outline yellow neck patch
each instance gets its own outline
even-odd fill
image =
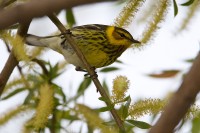
[[[127,41],[123,39],[116,39],[113,34],[113,33],[115,29],[115,27],[113,26],[109,26],[106,30],[106,34],[109,41],[112,45],[127,45]]]

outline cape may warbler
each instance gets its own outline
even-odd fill
[[[92,24],[90,25],[86,25],[74,27],[68,30],[71,34],[71,36],[74,40],[84,55],[91,66],[97,68],[103,67],[112,64],[131,44],[136,43],[141,43],[138,41],[133,39],[132,35],[127,31],[124,29],[113,26],[104,25],[96,24]],[[40,37],[32,35],[27,35],[26,40],[27,44],[35,46],[41,46],[48,47],[62,54],[68,62],[69,63],[74,65],[78,68],[82,68],[82,69],[86,68],[84,66],[79,59],[70,45],[66,40],[62,34],[59,35],[43,37]]]

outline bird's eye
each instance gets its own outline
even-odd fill
[[[119,33],[119,34],[122,38],[126,37],[123,33]]]

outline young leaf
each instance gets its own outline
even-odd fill
[[[104,89],[108,95],[109,97],[110,95],[110,94],[107,83],[106,82],[104,78],[103,83],[102,85]]]
[[[198,118],[194,118],[192,121],[192,130],[191,128],[192,131],[190,132],[195,133],[199,133],[200,129],[200,125],[199,127],[200,123],[200,119]]]
[[[123,114],[122,115],[123,119],[126,119],[128,115],[128,111],[131,101],[131,100],[130,96],[127,97],[127,101],[125,105],[124,107],[123,105],[123,111],[122,109]]]
[[[193,63],[195,59],[193,58],[192,59],[188,59],[184,61],[188,63]]]
[[[58,63],[57,62],[55,66],[53,66],[49,63],[50,70],[49,71],[48,76],[50,80],[51,81],[59,76],[61,73],[59,73]]]
[[[75,19],[72,9],[70,8],[71,9],[67,9],[66,12],[66,16],[67,22],[69,26],[70,27],[71,27],[76,23],[75,20]]]
[[[123,64],[124,63],[120,60],[116,60],[115,63]]]
[[[104,112],[112,110],[114,107],[115,106],[108,106],[100,108],[99,109],[100,112]]]
[[[124,122],[124,127],[125,125],[126,131],[128,133],[134,133],[133,128],[136,127],[131,124],[127,122]]]
[[[30,104],[30,102],[34,97],[34,90],[29,90],[28,94],[25,99],[23,104],[25,105]],[[37,101],[36,102],[37,104]]]
[[[78,89],[77,92],[80,93],[87,89],[91,83],[91,78],[87,78],[83,80]]]
[[[100,72],[110,72],[115,71],[120,69],[116,67],[107,67],[102,69],[101,68]]]
[[[128,104],[129,103],[130,106],[130,103],[129,102],[131,102],[131,98],[129,94],[127,97],[125,97],[123,101],[125,102],[126,100]]]
[[[151,128],[151,125],[147,123],[142,121],[130,120],[126,120],[127,122],[139,128],[143,129],[147,129]]]
[[[21,92],[27,90],[24,88],[18,88],[16,89],[10,93],[6,96],[1,99],[1,100],[5,100]]]
[[[126,101],[126,103],[121,105],[120,110],[119,108],[119,113],[122,118],[122,120],[125,120],[128,116],[128,111],[131,101],[131,100],[130,96],[128,96],[121,101],[118,103],[122,103]]]
[[[109,99],[107,99],[104,97],[99,97],[98,99],[105,102],[109,102]]]
[[[73,97],[67,100],[67,103],[69,103],[69,102],[77,100],[84,92],[89,86],[91,83],[91,78],[85,78],[80,84],[78,90],[77,89],[77,94]]]
[[[194,1],[195,0],[189,0],[189,1],[182,4],[181,5],[183,6],[187,6],[191,5]]]
[[[62,97],[63,102],[67,101],[66,100],[66,97],[64,93],[62,88],[56,84],[54,84],[52,83],[55,93],[56,93]]]
[[[176,1],[177,0],[173,0],[174,12],[174,16],[176,16],[178,12],[178,7]]]

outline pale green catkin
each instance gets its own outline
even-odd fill
[[[121,27],[127,27],[132,21],[135,15],[139,8],[144,2],[146,0],[129,0],[122,10],[119,15],[115,20],[114,22],[114,26]]]
[[[158,29],[159,28],[158,25],[164,18],[166,15],[167,10],[168,12],[168,8],[170,4],[168,0],[160,0],[155,11],[147,25],[144,32],[143,32],[141,41],[143,44],[146,43],[151,40],[151,38],[155,33]]]

